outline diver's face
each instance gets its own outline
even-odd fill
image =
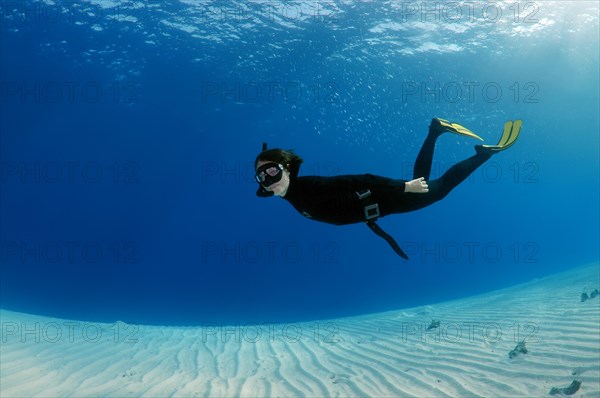
[[[289,178],[290,174],[286,168],[281,169],[278,164],[268,161],[258,161],[256,165],[256,170],[257,176],[265,182],[260,184],[265,188],[265,190],[273,192],[274,195],[280,196],[284,196],[287,192],[290,182]],[[281,178],[276,182],[269,185],[269,178],[277,179],[279,177],[279,173],[281,173]],[[261,169],[261,166],[268,165],[269,164],[273,166]]]

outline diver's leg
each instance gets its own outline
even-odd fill
[[[488,160],[496,153],[504,150],[512,146],[519,136],[522,125],[521,119],[505,123],[503,135],[497,145],[479,145],[475,147],[477,154],[454,165],[438,179],[428,182],[429,188],[429,193],[401,193],[397,199],[391,201],[387,214],[408,212],[420,209],[430,205],[442,199],[479,167]],[[438,129],[430,127],[430,132],[423,146],[415,164],[415,178],[428,175],[430,170],[435,140],[440,133],[436,134]],[[445,121],[439,120],[442,126],[455,133],[472,136],[481,139],[459,125],[453,124],[449,127],[444,126]]]
[[[434,180],[428,182],[429,188],[429,193],[415,193],[407,194],[405,193],[390,205],[391,213],[400,213],[414,211],[428,206],[444,198],[453,189],[466,179],[473,172],[490,158],[491,154],[482,152],[475,155],[454,165],[438,179]]]
[[[419,152],[415,162],[413,175],[413,179],[424,177],[427,181],[430,175],[435,144],[437,139],[443,132],[436,128],[433,123],[429,127],[429,132]]]
[[[481,140],[483,139],[466,128],[458,124],[450,122],[446,120],[438,118],[433,118],[430,124],[428,135],[416,159],[413,174],[413,179],[424,177],[427,181],[430,175],[434,150],[436,140],[443,132],[448,132]]]
[[[479,167],[488,160],[490,159],[491,154],[482,152],[475,155],[454,165],[438,179],[429,182],[429,194],[426,196],[430,196],[431,203],[442,199],[453,189],[466,179]]]

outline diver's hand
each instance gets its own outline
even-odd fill
[[[422,177],[409,181],[405,182],[405,192],[416,193],[425,193],[429,192],[428,186],[426,181],[425,181],[424,177]]]

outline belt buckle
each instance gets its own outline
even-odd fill
[[[370,220],[376,218],[380,216],[379,208],[377,203],[376,203],[364,207],[364,211],[365,217],[366,220]]]
[[[359,200],[363,200],[367,198],[371,195],[371,193],[369,189],[364,189],[366,190],[356,192],[357,195]]]

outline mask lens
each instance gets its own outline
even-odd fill
[[[270,167],[265,171],[267,175],[271,176],[272,177],[277,175],[281,170],[277,167]]]
[[[258,168],[257,172],[255,176],[256,181],[266,187],[267,187],[281,180],[283,167],[282,165],[275,163],[268,163]]]

